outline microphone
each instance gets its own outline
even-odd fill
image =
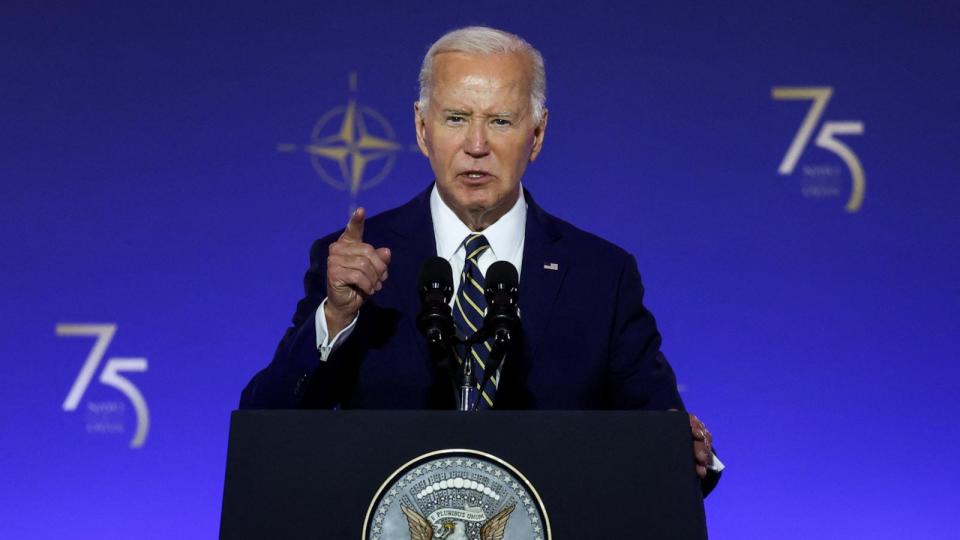
[[[421,302],[421,309],[417,317],[417,327],[426,337],[428,342],[436,354],[446,353],[449,345],[456,335],[452,313],[449,303],[453,293],[452,269],[448,261],[440,257],[435,256],[427,259],[422,263],[418,278],[418,290]]]
[[[485,296],[487,303],[487,311],[484,321],[484,333],[495,338],[497,343],[505,345],[511,341],[520,324],[518,308],[519,286],[519,277],[516,269],[509,261],[497,261],[490,266],[485,277]]]
[[[483,389],[504,361],[509,347],[514,336],[519,330],[520,322],[518,309],[519,285],[519,277],[516,268],[507,261],[497,261],[490,266],[485,277],[485,298],[487,302],[487,311],[482,328],[478,333],[479,342],[492,336],[494,341],[479,387]],[[474,408],[479,404],[480,397],[478,395]]]

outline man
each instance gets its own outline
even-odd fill
[[[414,321],[420,305],[415,280],[422,261],[436,255],[449,260],[460,285],[452,306],[459,328],[467,336],[484,310],[474,292],[490,265],[497,260],[511,261],[520,271],[521,336],[502,366],[480,390],[484,408],[591,409],[683,409],[672,370],[659,350],[661,340],[652,315],[642,305],[643,289],[634,258],[620,248],[545,213],[520,186],[524,170],[541,152],[548,118],[545,102],[545,73],[541,54],[519,37],[490,28],[472,27],[449,32],[429,48],[420,73],[420,97],[413,107],[417,140],[436,177],[434,185],[405,205],[366,220],[365,210],[357,209],[342,232],[320,239],[313,245],[303,298],[271,364],[253,378],[240,399],[243,408],[454,408],[449,381],[440,374]],[[690,414],[696,472],[703,479],[713,464],[711,435],[702,422]],[[489,349],[480,344],[457,355],[482,374]]]

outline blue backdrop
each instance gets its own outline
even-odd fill
[[[378,212],[406,201],[432,179],[427,162],[415,151],[411,112],[420,60],[430,42],[448,29],[481,22],[519,33],[540,49],[547,60],[550,121],[543,153],[523,180],[544,207],[635,252],[685,400],[710,425],[729,470],[705,506],[714,538],[955,538],[960,371],[957,361],[960,130],[960,10],[955,2],[548,3],[544,2],[294,3],[6,3],[0,9],[0,329],[4,407],[0,407],[0,527],[5,538],[210,538],[217,534],[229,415],[249,377],[268,362],[296,304],[311,240],[342,226],[353,204]],[[330,139],[347,118],[384,143],[379,151]],[[363,171],[329,158],[338,146],[366,157]]]

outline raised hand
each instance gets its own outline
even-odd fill
[[[358,208],[352,215],[343,233],[338,240],[330,245],[327,263],[327,301],[325,307],[325,314],[329,336],[335,336],[353,320],[364,302],[382,288],[384,282],[388,276],[388,267],[391,256],[390,250],[384,247],[378,248],[363,242],[364,223],[366,215],[364,208]]]

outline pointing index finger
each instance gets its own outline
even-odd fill
[[[341,240],[358,243],[362,242],[363,238],[365,214],[365,210],[363,207],[359,207],[352,214],[344,231],[340,237]]]

